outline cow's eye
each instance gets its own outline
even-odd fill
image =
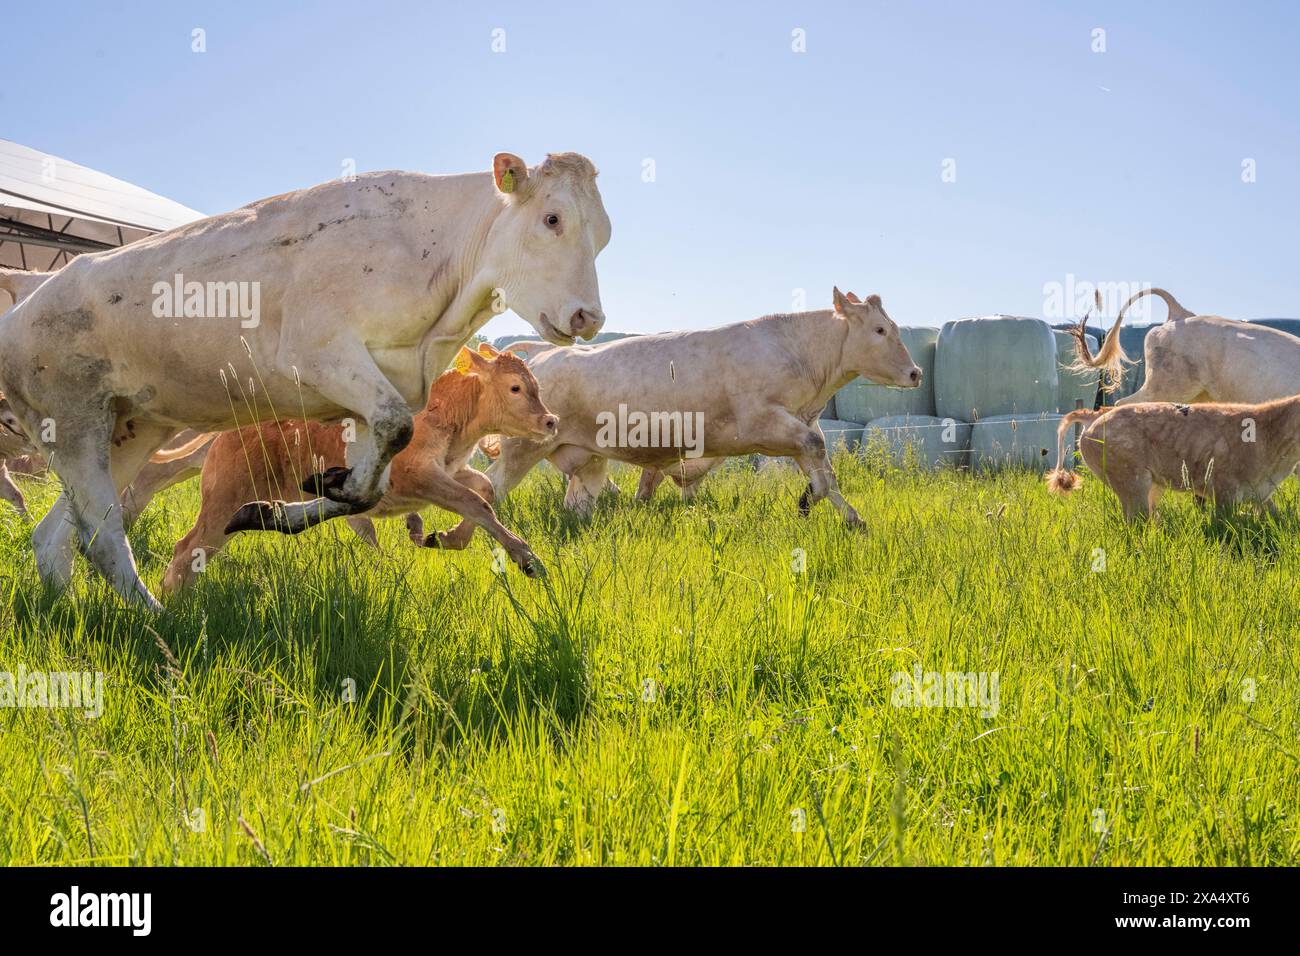
[[[885,331],[883,327],[877,327],[876,332],[879,335],[885,335]]]
[[[546,225],[551,228],[556,228],[559,224],[559,216],[553,213],[547,215],[544,220]]]
[[[517,385],[513,385],[510,389],[512,393],[519,393],[521,390],[521,386]]]

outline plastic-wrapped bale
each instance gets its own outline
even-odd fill
[[[1050,325],[1039,319],[995,315],[945,323],[937,341],[934,377],[936,416],[961,421],[974,421],[1007,414],[1045,412],[1055,409],[1058,401],[1057,344]]]
[[[931,327],[900,327],[899,334],[913,360],[923,372],[922,384],[916,388],[902,389],[877,384],[860,377],[847,384],[837,392],[834,400],[836,417],[860,423],[867,423],[881,417],[901,415],[920,415],[931,416],[935,414],[934,391],[934,365],[939,329]]]
[[[1068,331],[1054,330],[1057,347],[1058,377],[1058,399],[1055,411],[1066,413],[1076,408],[1076,401],[1081,400],[1083,408],[1091,410],[1096,404],[1100,380],[1100,371],[1092,370],[1085,373],[1068,368],[1075,360],[1075,339]],[[1095,355],[1099,346],[1099,339],[1090,332],[1086,333],[1091,351]]]
[[[836,396],[833,395],[828,401],[818,418],[834,420],[839,417],[837,413]]]
[[[1057,429],[1063,416],[1055,413],[1041,413],[1032,415],[1005,415],[988,417],[971,425],[971,471],[986,471],[1014,467],[1043,471],[1056,466]],[[1073,428],[1066,436],[1065,454],[1068,461],[1073,452]]]
[[[1295,336],[1300,337],[1300,319],[1278,318],[1265,318],[1263,319],[1250,320],[1253,324],[1257,324],[1288,333]]]
[[[828,451],[833,452],[841,448],[852,450],[857,448],[861,441],[864,426],[854,422],[823,418],[818,421],[824,435]]]
[[[969,464],[972,426],[968,423],[931,416],[887,416],[871,421],[864,430],[862,441],[865,450],[882,447],[895,463],[901,465],[910,460],[923,467],[964,467]]]

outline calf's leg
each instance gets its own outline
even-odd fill
[[[450,475],[435,468],[413,477],[409,487],[403,492],[416,496],[446,510],[452,511],[476,525],[483,527],[504,549],[513,562],[529,577],[545,574],[542,565],[523,540],[519,538],[501,524],[492,506],[485,499]],[[424,536],[423,544],[426,548],[440,546],[439,535]]]

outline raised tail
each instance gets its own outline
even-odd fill
[[[1120,343],[1120,330],[1123,319],[1131,305],[1139,299],[1154,294],[1166,303],[1168,310],[1167,321],[1179,320],[1195,315],[1183,307],[1169,292],[1160,288],[1141,289],[1125,302],[1096,355],[1092,354],[1087,341],[1086,328],[1087,316],[1077,325],[1070,329],[1070,334],[1074,337],[1076,359],[1071,367],[1078,372],[1094,368],[1103,370],[1106,374],[1102,389],[1108,393],[1117,390],[1122,382],[1123,366],[1134,362],[1123,350]]]
[[[1058,444],[1057,467],[1047,474],[1046,479],[1048,490],[1056,494],[1064,496],[1075,490],[1082,482],[1082,478],[1070,468],[1064,452],[1065,438],[1068,429],[1078,422],[1090,422],[1105,412],[1080,408],[1065,415],[1058,426]]]
[[[24,299],[55,273],[49,272],[36,272],[5,268],[0,268],[0,289],[8,292],[16,304]]]
[[[216,437],[217,432],[199,433],[199,435],[177,448],[159,450],[148,460],[152,463],[158,464],[167,463],[181,459],[189,455],[211,441]]]

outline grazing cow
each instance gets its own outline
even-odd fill
[[[426,407],[415,415],[413,439],[392,461],[390,484],[381,502],[363,514],[346,517],[347,522],[364,541],[377,546],[377,536],[371,519],[403,514],[431,503],[460,515],[463,519],[453,531],[426,536],[417,514],[408,521],[413,542],[421,546],[461,549],[468,545],[476,526],[481,526],[500,543],[514,562],[530,577],[542,573],[542,567],[525,542],[504,527],[496,517],[490,480],[466,464],[480,439],[490,433],[542,438],[556,432],[557,420],[540,401],[537,382],[521,358],[482,345],[479,352],[463,349],[454,369],[443,374],[432,385]],[[305,501],[314,492],[320,466],[342,466],[345,458],[344,426],[285,421],[265,423],[221,434],[214,442],[202,470],[200,512],[192,529],[177,544],[162,587],[170,593],[189,583],[196,559],[209,560],[235,530],[228,526],[231,517],[244,502],[263,496]]]
[[[810,482],[800,501],[801,514],[826,497],[851,525],[862,524],[856,512],[840,495],[817,418],[832,394],[858,374],[885,385],[916,387],[922,378],[877,295],[863,301],[835,290],[833,309],[798,314],[776,315],[713,329],[633,337],[582,349],[544,351],[530,362],[546,402],[562,419],[558,434],[549,440],[506,439],[489,474],[500,499],[543,457],[569,477],[565,506],[586,515],[607,483],[608,459],[666,471],[684,467],[686,484],[709,466],[703,460],[755,453],[793,457]]]
[[[1300,395],[1261,404],[1211,403],[1192,405],[1150,402],[1117,406],[1099,411],[1079,410],[1063,416],[1058,431],[1058,465],[1046,478],[1050,491],[1066,495],[1082,481],[1069,467],[1063,451],[1066,433],[1076,422],[1088,422],[1081,435],[1080,450],[1090,470],[1118,495],[1126,519],[1149,516],[1165,489],[1185,490],[1222,510],[1241,502],[1251,502],[1261,511],[1276,512],[1269,496],[1300,462]]]
[[[1143,296],[1153,295],[1165,300],[1169,314],[1164,324],[1152,329],[1145,338],[1145,382],[1139,390],[1115,403],[1119,406],[1147,402],[1224,402],[1257,403],[1290,396],[1300,390],[1300,338],[1278,330],[1216,316],[1194,315],[1163,289],[1155,288],[1137,292],[1125,303],[1095,356],[1091,354],[1082,323],[1070,331],[1076,341],[1076,368],[1103,369],[1108,373],[1110,391],[1120,384],[1123,364],[1130,361],[1119,343],[1119,328],[1130,305]]]
[[[123,596],[157,610],[161,607],[141,582],[124,531],[118,496],[156,450],[184,427],[213,432],[290,413],[309,420],[354,419],[357,437],[350,468],[333,467],[319,481],[321,501],[251,503],[237,514],[233,528],[299,532],[323,520],[369,511],[385,493],[390,459],[412,438],[412,409],[472,334],[495,313],[510,307],[556,345],[594,336],[603,322],[594,259],[611,234],[590,161],[576,154],[557,154],[531,170],[514,154],[497,154],[491,173],[445,176],[397,172],[367,174],[280,196],[101,253],[79,256],[0,318],[0,385],[30,436],[48,421],[58,434],[39,443],[65,486],[62,496],[32,535],[42,581],[59,588],[69,582],[76,536],[90,561]]]

